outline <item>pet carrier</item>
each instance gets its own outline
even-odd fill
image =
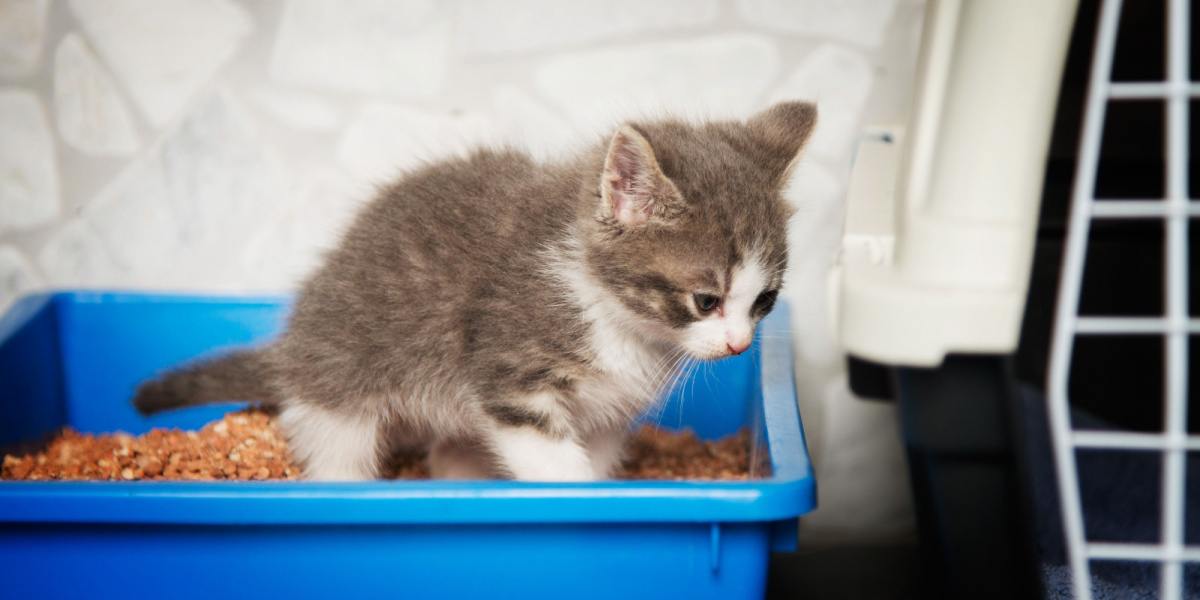
[[[1191,9],[1187,0],[1128,2],[1070,2],[933,2],[928,8],[915,107],[901,145],[888,135],[864,144],[848,199],[845,251],[832,279],[836,329],[850,355],[852,387],[866,394],[897,398],[916,503],[926,583],[931,591],[953,597],[1179,597],[1200,595],[1200,462],[1188,452],[1200,450],[1200,411],[1189,411],[1189,372],[1200,327],[1188,266],[1197,259],[1190,242],[1200,205],[1191,200],[1189,109],[1200,94],[1192,75]],[[896,173],[894,190],[866,177],[889,167]]]

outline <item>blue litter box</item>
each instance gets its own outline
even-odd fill
[[[754,455],[769,458],[770,474],[750,482],[619,481],[566,484],[506,482],[385,481],[349,484],[290,482],[0,482],[0,597],[31,597],[216,598],[381,597],[757,598],[763,596],[769,551],[794,549],[797,517],[815,508],[814,482],[796,405],[787,311],[783,305],[765,321],[754,351],[704,367],[674,392],[658,420],[667,428],[691,428],[704,438],[716,438],[749,426],[754,433]],[[143,418],[127,403],[136,384],[171,365],[228,347],[264,340],[281,330],[287,300],[73,292],[23,298],[0,321],[0,447],[38,439],[65,425],[87,432],[143,432],[156,426],[195,428],[237,406],[208,407]]]

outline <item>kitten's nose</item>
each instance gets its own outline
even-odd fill
[[[749,342],[741,342],[736,345],[727,342],[727,348],[730,353],[736,355],[741,354],[749,348],[750,344]]]

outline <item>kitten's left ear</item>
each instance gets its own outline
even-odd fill
[[[679,205],[680,194],[673,182],[663,174],[649,142],[631,125],[622,125],[610,140],[600,184],[601,198],[600,216],[603,220],[612,222],[621,227],[636,227],[653,220],[666,221]]]
[[[782,178],[786,177],[799,153],[810,137],[817,122],[817,108],[812,102],[780,102],[757,114],[747,121],[747,126],[752,134],[766,150],[780,170]]]

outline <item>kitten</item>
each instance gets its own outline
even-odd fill
[[[424,445],[435,478],[510,477],[523,480],[592,480],[608,477],[618,464],[626,431],[654,402],[682,359],[716,360],[748,349],[756,323],[772,309],[786,266],[786,223],[792,212],[780,191],[817,118],[813,104],[780,103],[746,121],[692,125],[672,120],[624,124],[607,141],[560,165],[541,165],[513,150],[487,150],[419,169],[387,187],[362,212],[324,264],[301,288],[283,336],[265,348],[241,350],[171,372],[140,387],[133,403],[144,413],[199,403],[239,399],[278,404],[280,424],[309,479],[362,480],[379,476],[382,459],[399,445]]]

